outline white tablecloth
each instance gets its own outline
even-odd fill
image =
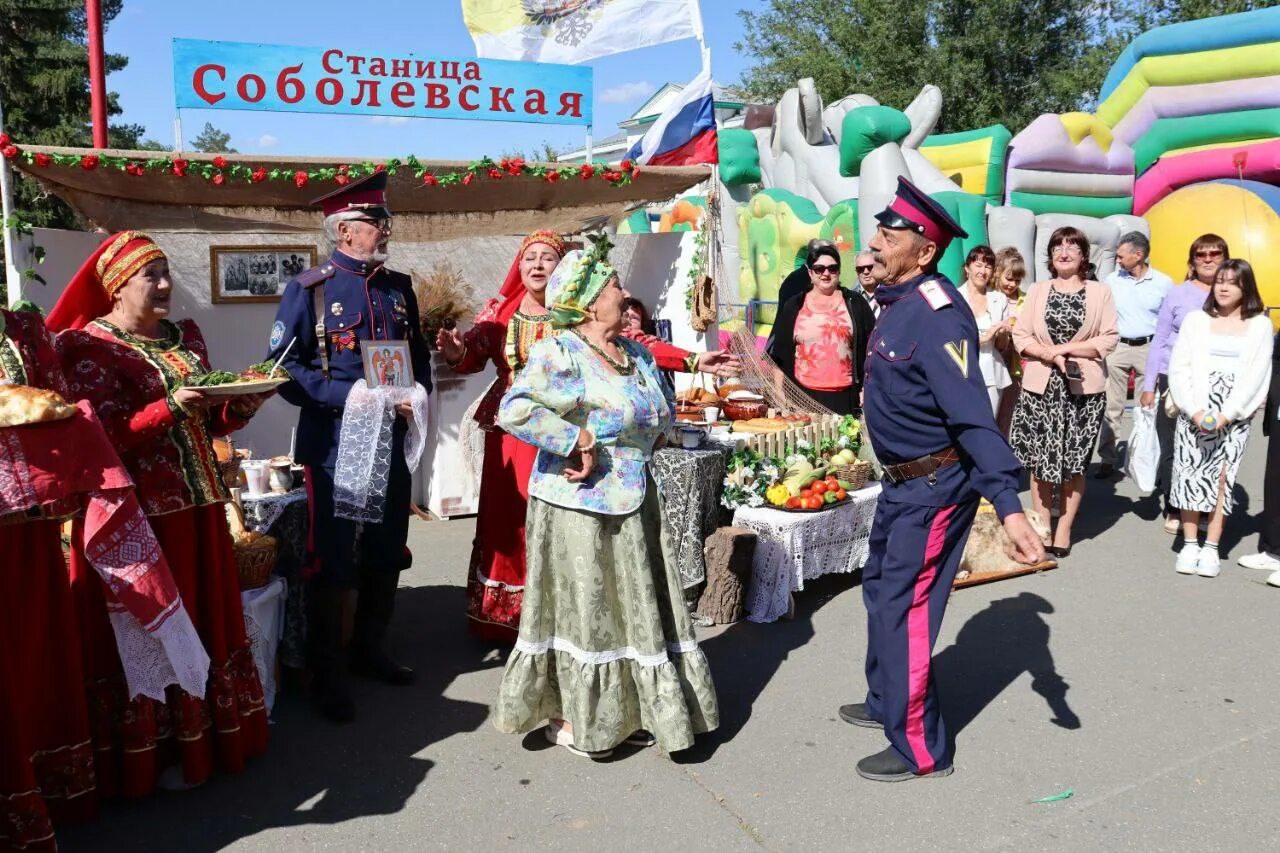
[[[752,529],[758,536],[746,606],[746,619],[760,623],[775,621],[788,613],[792,591],[803,590],[805,581],[830,573],[853,571],[865,565],[869,552],[869,538],[877,499],[882,488],[878,482],[851,494],[848,501],[832,509],[810,513],[792,513],[764,507],[736,509],[732,525]]]
[[[275,695],[275,665],[280,641],[284,626],[284,614],[288,585],[284,577],[276,576],[262,588],[242,591],[241,595],[246,631],[264,692],[264,701],[269,714],[272,709]]]

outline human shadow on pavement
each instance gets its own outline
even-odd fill
[[[218,850],[272,828],[338,824],[353,819],[398,813],[427,777],[435,762],[418,755],[433,744],[460,733],[475,731],[489,715],[487,705],[445,698],[443,692],[461,674],[495,665],[459,626],[457,616],[465,607],[463,589],[455,586],[401,587],[389,643],[397,658],[416,669],[418,680],[412,687],[393,687],[357,678],[350,682],[357,709],[356,722],[341,727],[320,719],[302,691],[290,690],[277,697],[267,754],[250,761],[239,774],[219,774],[200,787],[179,793],[159,792],[139,801],[106,803],[96,823],[57,829],[62,851],[117,849],[135,851],[183,849],[189,853]]]
[[[933,667],[949,737],[953,739],[1023,673],[1031,674],[1033,690],[1044,698],[1052,714],[1050,722],[1067,730],[1081,729],[1082,723],[1067,701],[1068,684],[1057,671],[1049,645],[1051,629],[1041,615],[1055,612],[1052,604],[1039,595],[1024,592],[1016,596],[993,601],[983,610],[971,617],[960,630],[953,644],[935,655]]]
[[[735,623],[714,636],[700,640],[700,646],[709,662],[716,687],[721,726],[713,732],[698,736],[694,746],[671,756],[676,763],[700,764],[711,758],[722,743],[730,742],[750,719],[755,702],[791,653],[809,643],[814,637],[813,616],[825,605],[841,594],[855,594],[848,591],[861,581],[861,570],[851,574],[832,574],[808,582],[804,591],[795,595],[794,617],[769,624],[755,624],[745,620]]]

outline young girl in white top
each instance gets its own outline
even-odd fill
[[[1203,310],[1186,316],[1173,351],[1168,372],[1169,392],[1179,412],[1174,441],[1173,483],[1169,501],[1180,510],[1185,542],[1176,562],[1177,572],[1215,578],[1220,572],[1218,545],[1226,515],[1231,513],[1234,482],[1247,441],[1252,416],[1264,403],[1270,380],[1273,326],[1266,316],[1251,265],[1246,260],[1232,259],[1222,263]],[[1210,514],[1204,546],[1198,544],[1198,527],[1201,513]]]
[[[979,337],[978,361],[994,415],[999,412],[1000,392],[1012,382],[1002,355],[997,351],[1009,341],[1011,333],[1010,305],[1007,297],[997,289],[991,288],[996,262],[995,254],[988,246],[976,246],[969,252],[964,265],[965,281],[960,289],[975,316]]]

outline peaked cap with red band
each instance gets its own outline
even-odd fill
[[[875,215],[880,224],[889,229],[908,229],[920,234],[936,244],[940,256],[954,237],[966,238],[968,234],[947,212],[943,207],[904,177],[899,176],[897,195],[886,209]]]
[[[313,200],[311,204],[322,208],[325,217],[338,213],[353,211],[359,211],[373,218],[389,218],[391,213],[386,200],[386,190],[388,174],[386,171],[377,171],[367,177],[351,182],[340,188]]]
[[[123,231],[109,237],[92,253],[72,278],[46,319],[46,327],[55,333],[68,329],[78,329],[95,319],[111,312],[114,294],[145,266],[155,260],[165,258],[165,253],[148,235],[135,231]]]

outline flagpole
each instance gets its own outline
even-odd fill
[[[0,159],[0,215],[3,219],[3,245],[5,258],[4,269],[4,277],[7,287],[8,304],[13,305],[21,296],[21,275],[17,267],[15,234],[17,226],[14,220],[13,176],[7,159]],[[0,105],[0,133],[3,133],[4,124],[3,117],[3,107]]]
[[[584,163],[589,164],[592,162],[593,150],[592,126],[588,124],[585,139],[585,152]]]

